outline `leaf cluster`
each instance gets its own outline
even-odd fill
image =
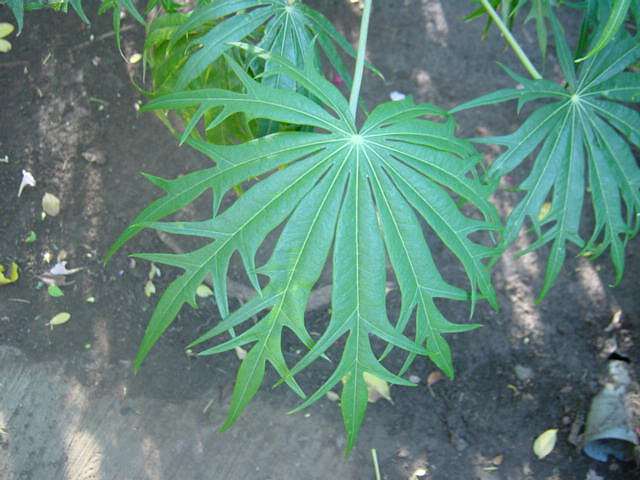
[[[474,173],[480,158],[469,142],[454,137],[454,121],[440,108],[407,100],[378,105],[359,129],[341,92],[318,72],[309,51],[303,69],[276,53],[237,44],[273,66],[264,76],[285,76],[302,87],[309,96],[253,80],[232,57],[225,57],[244,87],[242,92],[210,88],[172,93],[151,101],[145,109],[223,109],[219,119],[240,112],[249,118],[260,118],[302,127],[302,131],[274,133],[239,145],[215,145],[189,137],[194,121],[182,135],[188,143],[210,157],[216,166],[171,180],[147,177],[166,194],[141,212],[112,248],[110,254],[145,227],[172,234],[202,237],[211,243],[186,254],[136,254],[139,258],[180,268],[184,272],[165,290],[150,321],[136,360],[136,369],[185,304],[196,307],[196,290],[206,277],[212,277],[216,302],[223,320],[191,344],[190,348],[211,342],[229,330],[231,338],[199,352],[206,355],[252,345],[240,367],[225,428],[231,425],[256,393],[263,380],[266,364],[272,365],[288,386],[305,399],[299,408],[305,408],[342,381],[341,407],[348,436],[348,450],[353,446],[367,406],[366,373],[394,384],[413,385],[383,365],[380,354],[374,353],[374,340],[405,351],[407,357],[401,375],[417,355],[428,355],[448,376],[453,376],[452,356],[445,335],[477,328],[476,324],[455,324],[445,319],[436,304],[437,299],[462,300],[484,298],[498,306],[486,263],[497,251],[472,239],[473,234],[500,230],[497,213],[486,197],[490,190],[481,184]],[[331,320],[319,339],[311,338],[304,314],[310,294],[327,262],[332,262]],[[470,293],[444,280],[430,252],[421,222],[448,247],[466,272]],[[334,370],[320,389],[307,398],[294,376],[322,356],[342,338],[342,353]],[[238,252],[257,295],[237,310],[229,312],[226,290],[226,277],[233,252]],[[208,190],[213,191],[214,202],[211,219],[197,222],[165,222],[159,221],[187,205]],[[402,308],[397,323],[388,319],[386,293],[388,261],[400,288]],[[294,367],[287,365],[282,349],[282,335],[287,328],[310,350]],[[231,187],[256,177],[264,178],[222,211],[219,206]],[[256,252],[270,233],[282,227],[271,257],[262,265],[255,266]],[[477,216],[469,216],[460,209],[459,197],[476,207]],[[413,340],[403,334],[412,320],[415,332]]]
[[[507,136],[478,138],[476,142],[506,146],[507,150],[494,161],[487,174],[488,182],[495,182],[518,167],[533,153],[534,166],[519,187],[524,194],[507,219],[503,243],[504,249],[516,239],[525,221],[529,220],[537,239],[524,253],[534,250],[547,243],[552,243],[540,299],[546,295],[558,276],[565,259],[567,243],[572,243],[579,247],[582,255],[594,258],[609,250],[616,274],[616,284],[622,279],[624,268],[624,251],[628,240],[636,235],[640,228],[640,170],[634,157],[633,147],[640,148],[640,113],[626,105],[640,102],[640,73],[626,70],[640,59],[640,42],[638,37],[619,31],[616,39],[584,61],[575,58],[567,43],[565,34],[555,14],[551,11],[550,19],[556,43],[556,53],[566,81],[564,86],[548,80],[528,80],[504,68],[521,87],[497,91],[456,107],[453,112],[517,99],[518,110],[531,101],[546,101],[535,109],[515,132]],[[596,220],[589,238],[584,240],[580,231],[581,217],[584,208],[586,183]],[[603,34],[599,31],[593,42],[598,45]]]

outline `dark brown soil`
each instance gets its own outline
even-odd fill
[[[146,298],[143,291],[149,265],[131,262],[126,253],[138,251],[166,251],[168,247],[150,232],[137,237],[105,267],[101,262],[106,249],[139,210],[158,194],[138,173],[143,171],[170,178],[208,164],[207,160],[177,143],[152,114],[139,114],[134,107],[139,98],[129,78],[141,79],[140,65],[128,66],[116,51],[109,18],[96,18],[90,28],[74,17],[41,12],[28,14],[24,34],[12,39],[13,51],[0,57],[0,157],[7,155],[10,163],[0,163],[0,264],[16,261],[22,269],[18,284],[0,287],[0,428],[0,479],[363,479],[374,478],[370,449],[376,448],[383,479],[406,479],[423,466],[431,479],[585,479],[590,469],[605,479],[640,478],[630,465],[597,463],[583,456],[569,440],[599,387],[598,380],[612,338],[631,360],[640,360],[639,241],[629,243],[625,281],[612,289],[612,267],[606,258],[594,263],[570,254],[555,288],[541,305],[534,304],[544,273],[545,251],[519,258],[511,252],[497,265],[494,276],[502,307],[498,313],[481,304],[474,315],[483,329],[451,338],[457,372],[455,381],[443,380],[427,388],[425,380],[435,367],[421,360],[408,372],[422,379],[417,389],[392,388],[393,404],[383,401],[370,405],[358,445],[349,458],[343,458],[343,429],[337,404],[325,399],[300,415],[285,415],[297,400],[285,389],[264,388],[234,428],[223,434],[216,432],[225,414],[238,361],[233,353],[201,359],[187,358],[183,346],[219,319],[213,306],[184,310],[135,377],[130,365],[157,297]],[[369,47],[370,59],[385,75],[386,81],[367,77],[363,94],[369,105],[386,100],[393,89],[448,108],[486,92],[511,85],[495,61],[520,69],[494,31],[485,43],[480,40],[481,23],[465,24],[461,19],[471,6],[467,1],[409,0],[376,2]],[[461,135],[511,132],[519,122],[513,105],[464,112],[458,116]],[[46,251],[54,258],[64,249],[71,267],[82,267],[60,298],[50,298],[37,276],[51,267],[43,261]],[[318,0],[312,3],[328,15],[352,41],[356,38],[358,15],[348,0]],[[532,452],[533,439],[548,428],[559,428],[558,445],[549,457],[539,461]],[[127,56],[142,49],[142,30],[127,17],[122,45]],[[57,194],[63,207],[59,217],[40,219],[43,192]],[[322,382],[325,366],[317,365],[300,377],[309,391]],[[16,196],[23,168],[33,173],[38,185]],[[68,323],[52,330],[44,324],[60,310],[73,314]],[[325,308],[312,311],[307,322],[320,332],[327,321]],[[528,27],[517,34],[537,61],[534,32]],[[462,322],[469,314],[465,305],[443,305],[447,315]],[[623,311],[621,328],[604,332],[617,308]],[[285,348],[290,363],[300,356],[300,345],[287,340]],[[516,197],[502,193],[495,199],[502,211],[508,211]],[[157,286],[162,287],[177,273],[166,267]],[[463,280],[463,273],[447,265],[447,278]],[[516,365],[532,370],[527,380],[516,376]],[[545,70],[553,77],[557,72],[552,55]],[[38,235],[34,243],[23,242],[31,229]],[[10,20],[6,8],[0,8],[0,20]],[[575,30],[576,18],[564,19]],[[271,371],[266,385],[276,379]]]

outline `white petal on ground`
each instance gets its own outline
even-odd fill
[[[405,99],[406,97],[407,96],[403,93],[398,91],[392,91],[389,96],[392,101],[400,101]]]
[[[20,197],[25,186],[29,186],[34,187],[36,186],[36,181],[32,175],[29,171],[23,169],[22,172],[22,180],[19,189],[18,193],[18,197]]]
[[[48,274],[57,276],[64,275],[70,275],[76,273],[83,269],[81,268],[67,269],[67,261],[62,261],[57,263],[49,270]]]
[[[557,435],[558,429],[548,429],[536,438],[533,447],[534,452],[539,459],[543,459],[552,452],[555,446],[557,439]]]

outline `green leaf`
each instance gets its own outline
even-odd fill
[[[16,20],[18,28],[18,35],[22,31],[24,19],[24,0],[6,0],[2,3],[6,3],[6,4],[12,12]]]
[[[583,57],[576,59],[576,63],[581,62],[590,58],[591,58],[604,49],[616,36],[623,24],[627,16],[632,0],[612,0],[612,5],[610,14],[604,27],[591,50]]]
[[[197,289],[206,277],[211,276],[215,298],[223,320],[195,340],[188,348],[208,344],[199,355],[210,355],[242,347],[249,350],[239,369],[225,429],[235,421],[261,386],[268,363],[298,395],[305,397],[294,376],[337,344],[343,349],[332,375],[299,408],[307,407],[344,379],[341,407],[348,438],[347,451],[354,446],[367,406],[366,373],[392,384],[414,385],[388,369],[374,351],[373,338],[406,354],[405,370],[417,355],[427,355],[448,375],[453,377],[453,360],[445,335],[475,329],[476,324],[455,324],[446,320],[436,305],[437,299],[465,301],[485,298],[496,304],[487,264],[497,251],[474,240],[474,233],[500,230],[497,213],[487,200],[490,190],[477,180],[478,155],[469,142],[454,137],[455,125],[442,109],[408,100],[384,103],[373,110],[361,128],[356,125],[343,94],[319,73],[308,49],[303,69],[281,56],[243,45],[235,45],[272,66],[265,78],[281,76],[303,87],[310,97],[252,80],[231,56],[225,58],[245,87],[239,93],[218,89],[191,90],[163,96],[150,102],[146,109],[218,109],[220,118],[239,113],[250,119],[287,123],[306,131],[279,132],[237,145],[217,145],[190,138],[187,143],[210,156],[216,166],[170,180],[148,177],[166,194],[143,210],[110,250],[110,255],[143,228],[153,228],[170,234],[198,236],[207,244],[185,254],[145,253],[136,257],[179,268],[183,271],[163,292],[150,321],[135,362],[138,369],[156,341],[175,319],[185,303],[195,308]],[[332,264],[331,319],[318,340],[310,336],[304,313],[312,290],[329,260]],[[453,286],[443,279],[431,255],[421,221],[451,252],[466,273],[469,285]],[[230,258],[237,252],[257,294],[234,311],[229,311],[226,288]],[[191,203],[207,190],[213,191],[214,203],[210,219],[191,222],[161,221]],[[282,353],[282,334],[288,328],[310,351],[291,369]],[[387,258],[401,289],[401,313],[398,320],[387,317]],[[256,252],[276,229],[278,237],[268,261],[256,266]],[[220,212],[221,200],[239,183],[248,189]],[[458,199],[463,198],[478,209],[473,216],[460,210]],[[415,317],[415,339],[403,334]],[[240,333],[227,339],[216,338],[233,328]],[[194,121],[186,129],[197,128]]]
[[[576,77],[558,21],[552,15],[552,25],[556,34],[558,54],[563,71],[568,75],[567,95],[559,96],[550,88],[546,99],[551,102],[537,108],[515,132],[507,136],[477,139],[476,141],[507,146],[507,150],[498,157],[489,169],[488,179],[493,183],[519,166],[532,152],[535,158],[532,169],[518,188],[524,193],[508,217],[502,248],[514,242],[528,218],[538,239],[524,253],[534,250],[547,243],[551,244],[540,300],[546,295],[558,277],[566,256],[567,243],[572,243],[580,248],[583,255],[595,258],[609,249],[617,283],[621,280],[624,268],[624,251],[626,244],[640,229],[640,170],[629,143],[640,147],[640,113],[619,102],[639,103],[640,74],[624,71],[640,57],[640,43],[637,36],[625,38],[610,44],[581,64]],[[580,233],[580,218],[584,206],[585,186],[588,181],[595,218],[595,224],[589,240],[585,242]],[[546,98],[538,93],[545,89],[541,80],[525,82],[519,98]],[[510,97],[502,91],[470,102],[457,108],[496,103]],[[541,219],[538,214],[545,203],[550,205],[549,212]]]
[[[355,52],[350,44],[332,25],[323,15],[300,2],[291,2],[287,0],[222,0],[198,6],[190,15],[188,19],[173,35],[170,46],[174,46],[187,35],[191,35],[192,39],[185,53],[188,57],[184,65],[178,65],[179,71],[177,86],[178,91],[184,89],[231,48],[230,43],[246,41],[250,38],[255,38],[257,46],[264,50],[276,52],[296,66],[303,67],[305,52],[311,55],[309,62],[319,67],[321,63],[319,52],[316,48],[309,48],[314,37],[330,63],[349,85],[351,77],[341,57],[341,51],[351,56],[355,56]],[[270,86],[296,89],[295,82],[283,75],[268,75]],[[267,61],[261,65],[251,62],[251,68],[258,73],[267,73],[277,66],[274,62]],[[375,73],[380,74],[373,66],[368,65]],[[193,32],[198,32],[194,39]]]

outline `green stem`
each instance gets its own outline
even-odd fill
[[[505,24],[502,19],[491,5],[488,0],[480,0],[482,5],[495,23],[514,52],[524,67],[529,73],[533,79],[537,80],[542,79],[542,75],[538,71],[524,52]]]
[[[363,13],[361,23],[359,39],[354,76],[350,97],[349,106],[354,119],[356,118],[358,103],[364,68],[369,23],[372,5],[372,0],[365,0]]]

